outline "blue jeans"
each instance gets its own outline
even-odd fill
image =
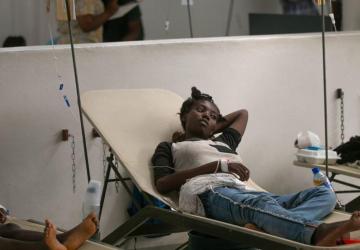
[[[249,223],[253,224],[270,234],[275,235],[307,244],[311,244],[311,239],[316,227],[322,223],[320,220],[333,211],[336,203],[336,198],[334,193],[329,189],[323,186],[311,188],[298,193],[286,195],[275,195],[271,193],[250,191],[236,188],[220,187],[208,191],[199,195],[204,207],[207,217],[233,224],[242,225]]]

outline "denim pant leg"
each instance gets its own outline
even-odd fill
[[[241,189],[223,187],[219,187],[204,193],[199,196],[203,204],[208,217],[233,224],[242,225],[246,223],[250,223],[254,224],[268,233],[307,244],[310,244],[312,236],[317,226],[322,223],[315,220],[308,220],[287,209],[283,208],[272,196],[272,194],[265,192],[261,192],[249,191]]]
[[[313,187],[297,193],[285,195],[272,195],[272,197],[278,201],[281,206],[304,218],[308,220],[321,220],[327,215],[332,212],[335,207],[336,203],[336,197],[333,191],[323,185],[318,187]]]

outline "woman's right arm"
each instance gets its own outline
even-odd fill
[[[176,190],[177,192],[180,188],[187,180],[199,175],[214,173],[217,169],[218,161],[214,161],[203,165],[199,167],[194,168],[176,172],[169,175],[164,176],[157,179],[155,185],[158,191],[163,194],[166,193]]]

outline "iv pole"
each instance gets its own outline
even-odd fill
[[[190,0],[187,0],[187,9],[188,17],[189,25],[190,33],[190,37],[192,38],[194,37],[193,32],[192,22],[191,11],[190,4]]]
[[[327,91],[326,72],[326,68],[325,47],[325,21],[324,8],[325,0],[320,0],[321,4],[322,27],[322,53],[323,73],[323,80],[324,100],[324,106],[325,134],[325,163],[326,175],[329,179],[328,166],[328,150],[327,152],[328,146],[328,133],[327,112]]]
[[[83,119],[81,111],[81,103],[79,86],[78,79],[76,64],[74,46],[72,36],[71,23],[70,25],[71,20],[70,9],[68,0],[65,0],[65,4],[66,8],[68,25],[71,50],[72,55],[73,65],[75,80],[77,98],[79,113],[81,128],[83,145],[85,160],[86,165],[87,177],[89,183],[91,178],[90,174],[90,170],[87,151],[86,141],[84,128]]]
[[[226,31],[225,35],[228,36],[229,36],[230,32],[231,22],[233,14],[233,12],[234,0],[230,0],[229,10],[227,22]]]

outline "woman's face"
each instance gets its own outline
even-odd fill
[[[195,102],[192,107],[190,111],[182,118],[185,122],[185,134],[187,138],[194,137],[198,137],[203,139],[207,139],[211,137],[215,131],[219,115],[219,111],[216,106],[212,103],[204,100],[200,100]]]

